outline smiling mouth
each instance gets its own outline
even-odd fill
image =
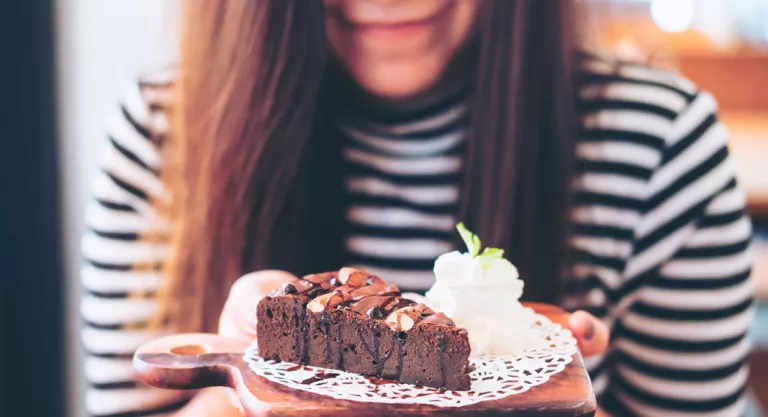
[[[356,21],[348,18],[342,11],[337,8],[330,10],[332,16],[341,26],[358,31],[368,33],[379,33],[383,34],[390,33],[405,32],[426,27],[438,20],[447,13],[450,7],[442,7],[434,13],[426,17],[417,19],[390,21]]]

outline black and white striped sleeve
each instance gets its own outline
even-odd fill
[[[153,214],[152,201],[164,197],[158,173],[161,165],[160,149],[154,139],[166,129],[166,120],[160,108],[161,86],[143,81],[130,86],[119,109],[109,121],[107,140],[100,156],[100,164],[94,184],[93,197],[88,205],[86,218],[87,230],[82,242],[83,264],[81,277],[84,288],[81,310],[83,323],[82,340],[86,352],[85,373],[89,385],[86,395],[87,412],[94,416],[139,416],[168,414],[183,405],[184,398],[179,392],[159,390],[146,387],[136,381],[131,361],[134,350],[143,342],[156,335],[149,330],[149,322],[156,309],[156,293],[162,282],[157,266],[162,263],[167,255],[166,243],[149,242],[143,238],[149,234],[162,236],[165,231],[162,221]]]
[[[728,153],[726,128],[716,119],[716,102],[707,92],[699,92],[677,117],[673,124],[659,165],[649,182],[649,198],[643,214],[634,231],[633,250],[624,270],[625,296],[611,310],[613,325],[613,343],[605,366],[610,377],[600,404],[616,415],[667,416],[737,416],[743,413],[748,370],[746,360],[751,346],[748,331],[751,322],[754,291],[749,278],[752,260],[750,247],[751,225],[745,214],[745,195],[736,182],[733,163]]]

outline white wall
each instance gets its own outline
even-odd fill
[[[126,87],[141,72],[174,60],[175,55],[173,46],[178,15],[171,9],[169,0],[56,0],[56,28],[58,55],[57,59],[59,90],[60,147],[62,154],[62,171],[65,263],[68,282],[68,331],[70,391],[69,416],[84,416],[83,405],[84,382],[82,375],[82,358],[79,337],[79,321],[78,316],[80,292],[79,277],[80,258],[79,251],[85,205],[89,197],[90,179],[97,165],[97,152],[106,139],[105,128],[108,115],[117,108],[118,101]]]

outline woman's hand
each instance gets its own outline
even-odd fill
[[[579,348],[583,357],[588,357],[603,354],[607,348],[610,337],[610,333],[608,328],[604,323],[585,311],[576,311],[568,317],[567,324],[576,339],[577,339]]]
[[[219,334],[225,337],[252,340],[256,334],[256,321],[255,310],[259,301],[284,282],[297,277],[287,272],[274,270],[266,270],[248,274],[238,279],[231,288],[219,321]],[[215,415],[225,417],[239,417],[245,415],[241,405],[236,395],[231,388],[207,388],[200,392],[181,410],[174,416],[179,417],[199,417]]]
[[[231,338],[242,338],[253,339],[256,335],[256,307],[259,301],[283,283],[297,277],[287,272],[276,270],[264,270],[245,275],[237,280],[231,288],[219,320],[219,335]]]
[[[574,336],[577,340],[579,348],[583,357],[588,357],[603,354],[607,348],[610,338],[610,332],[608,328],[604,323],[585,311],[576,311],[568,317],[567,324]],[[607,417],[608,415],[599,408],[594,417]]]
[[[199,392],[180,410],[173,417],[205,417],[209,416],[226,417],[244,417],[245,413],[236,396],[235,391],[229,388],[216,387],[203,389]]]
[[[552,321],[557,323],[566,328],[570,329],[574,336],[577,340],[580,351],[584,358],[601,354],[607,349],[610,338],[610,332],[608,328],[604,323],[585,311],[577,311],[571,314],[567,314],[560,308],[552,305],[537,303],[525,302],[524,305],[531,308],[538,313],[549,317]]]

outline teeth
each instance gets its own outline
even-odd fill
[[[349,293],[337,290],[332,292],[318,296],[307,304],[307,309],[312,312],[319,313],[333,308],[342,303],[351,300]]]
[[[346,286],[358,288],[367,285],[366,279],[370,274],[364,271],[354,268],[344,267],[340,269],[338,278],[340,283]]]

